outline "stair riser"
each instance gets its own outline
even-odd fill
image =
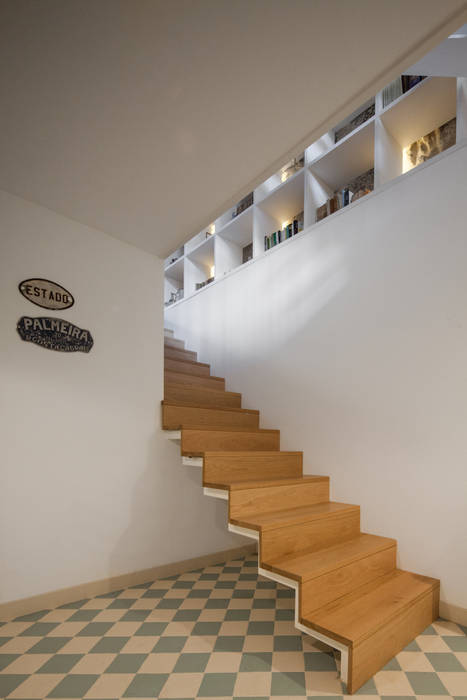
[[[381,627],[371,636],[350,649],[348,692],[354,693],[392,658],[402,650],[437,618],[439,613],[439,587],[416,601],[407,609],[400,614],[390,619],[387,624]]]
[[[164,351],[164,355],[165,359],[171,359],[185,361],[197,361],[197,353],[192,351],[180,350],[172,348],[168,348],[166,347]]]
[[[198,376],[209,377],[210,373],[210,367],[205,365],[199,365],[193,364],[189,362],[184,362],[179,360],[169,359],[166,358],[164,362],[164,369],[167,371],[171,371]]]
[[[190,425],[212,427],[225,427],[246,428],[255,429],[259,427],[259,415],[256,413],[245,413],[238,411],[220,410],[208,408],[198,408],[163,405],[162,410],[162,420],[163,428],[169,430],[176,430],[180,429],[182,425]]]
[[[179,385],[205,388],[214,390],[225,391],[225,379],[216,379],[208,377],[200,377],[169,371],[164,374],[166,384],[179,384]]]
[[[261,532],[261,559],[267,562],[290,554],[294,554],[305,549],[312,551],[322,548],[328,547],[358,535],[360,528],[360,513],[358,508],[335,516],[329,516],[281,528]]]
[[[181,350],[185,350],[185,345],[184,341],[172,338],[165,338],[164,340],[164,344],[166,348],[173,348]]]
[[[274,455],[247,455],[243,454],[237,455],[207,454],[204,459],[204,468],[203,477],[204,483],[221,484],[231,480],[241,481],[251,479],[259,479],[292,478],[302,476],[303,471],[302,466],[303,457],[301,453],[290,454],[286,453],[278,453]]]
[[[172,385],[167,385],[164,394],[164,399],[177,402],[177,401],[215,408],[241,408],[241,395],[239,394],[226,392],[207,390],[200,388],[195,388]]]
[[[324,481],[312,482],[290,485],[254,488],[242,490],[231,490],[229,497],[229,518],[240,518],[255,514],[269,512],[277,510],[310,505],[329,501],[329,479]]]
[[[243,450],[280,450],[280,438],[279,433],[251,433],[238,431],[234,432],[222,431],[182,430],[181,449],[183,455],[202,456],[204,452],[209,451],[228,450],[226,451]]]
[[[305,612],[315,610],[326,604],[395,569],[397,548],[393,546],[335,570],[313,579],[303,582],[301,586],[300,605],[300,616],[305,616]]]

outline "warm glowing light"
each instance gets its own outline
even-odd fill
[[[286,221],[282,223],[282,229],[285,229],[287,226],[289,222],[287,221]]]
[[[216,233],[215,232],[215,223],[212,223],[209,228],[209,232],[212,234]]]
[[[211,266],[210,271],[210,277],[214,277],[215,275],[215,266],[213,266],[215,265]]]
[[[408,147],[403,148],[402,157],[402,172],[405,173],[412,169],[414,166],[412,163],[410,157],[409,159],[409,154],[410,146],[406,146]]]
[[[286,172],[285,170],[281,172],[281,181],[282,183],[286,181],[288,177],[287,170]]]

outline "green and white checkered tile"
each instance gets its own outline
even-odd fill
[[[329,647],[297,632],[293,625],[294,597],[292,590],[257,576],[257,558],[252,556],[66,605],[17,618],[12,622],[0,623],[0,698],[14,698],[18,700],[86,698],[109,700],[120,698],[167,698],[188,700],[196,698],[275,700],[298,698],[342,697],[346,694],[338,673],[338,659]],[[361,688],[357,694],[389,700],[440,696],[467,700],[467,629],[439,619]]]

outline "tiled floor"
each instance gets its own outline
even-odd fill
[[[293,594],[289,589],[258,577],[256,557],[250,557],[87,600],[81,600],[54,610],[28,615],[0,625],[0,697],[27,700],[38,698],[173,698],[183,699],[204,698],[281,699],[327,696],[341,697],[346,693],[338,677],[334,655],[330,649],[295,630],[293,623]],[[439,619],[360,690],[359,694],[396,700],[418,697],[436,700],[435,696],[467,698],[467,629]]]

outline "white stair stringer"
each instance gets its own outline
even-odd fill
[[[293,589],[295,593],[294,625],[299,631],[308,635],[324,643],[340,654],[340,677],[343,683],[348,684],[348,669],[349,647],[346,645],[315,630],[304,625],[299,620],[299,582],[283,576],[260,567],[259,533],[258,531],[238,526],[229,522],[228,525],[228,530],[233,533],[242,535],[258,542],[258,573],[265,578],[272,580]],[[204,495],[228,501],[229,493],[227,490],[207,487],[203,487]],[[182,464],[201,466],[203,462],[202,458],[182,457]],[[177,442],[181,442],[181,431],[165,431],[167,439]]]

